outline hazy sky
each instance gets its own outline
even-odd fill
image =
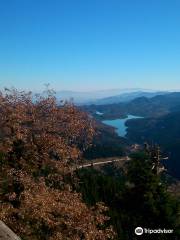
[[[124,88],[134,88],[169,89],[180,89],[180,0],[0,0],[0,86],[14,86],[18,88],[26,88],[34,90],[38,90],[42,88],[44,83],[50,83],[52,87],[58,90],[66,89],[70,90],[86,90]]]

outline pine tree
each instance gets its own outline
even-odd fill
[[[127,171],[128,183],[124,192],[123,201],[123,207],[129,216],[132,215],[132,219],[127,219],[126,225],[129,229],[131,234],[135,228],[139,226],[147,228],[156,229],[160,228],[163,229],[172,229],[175,231],[174,235],[172,239],[178,239],[179,234],[178,229],[180,227],[179,216],[179,205],[178,201],[171,196],[167,191],[167,187],[161,180],[161,175],[154,172],[152,167],[153,165],[152,159],[148,155],[143,153],[139,153],[134,155],[128,166]],[[159,235],[154,239],[169,239],[169,236],[164,234],[163,236]],[[135,236],[131,235],[132,239]]]

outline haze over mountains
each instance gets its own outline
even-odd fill
[[[124,102],[129,102],[133,100],[134,99],[141,97],[151,98],[158,95],[162,95],[167,94],[167,92],[155,91],[156,92],[140,91],[134,91],[136,92],[132,92],[122,93],[118,95],[105,98],[100,99],[93,102],[93,104],[99,105],[110,104]]]
[[[166,91],[157,91],[148,89],[134,88],[129,88],[125,89],[111,89],[107,90],[91,91],[86,92],[66,91],[58,91],[56,92],[56,96],[58,100],[73,100],[74,103],[78,105],[83,105],[88,104],[86,105],[93,104],[101,105],[104,104],[109,104],[123,102],[130,101],[138,97],[143,97],[141,96],[147,97],[151,97],[162,94],[166,94],[168,92]]]

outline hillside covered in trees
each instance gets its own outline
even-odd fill
[[[91,146],[86,150],[84,152],[83,156],[88,159],[102,158],[113,157],[118,157],[126,154],[126,150],[129,144],[125,139],[118,136],[115,131],[114,128],[106,125],[97,120],[96,119],[95,131],[96,133],[93,138]]]
[[[133,239],[132,240],[142,239],[167,240],[171,239],[175,240],[179,240],[180,236],[180,219],[179,215],[180,211],[180,203],[178,198],[174,197],[168,192],[167,186],[166,176],[162,174],[158,175],[152,170],[152,160],[146,153],[137,153],[132,156],[132,160],[127,165],[122,174],[116,177],[108,174],[103,174],[100,172],[92,169],[88,170],[79,170],[78,175],[80,179],[79,190],[82,194],[84,200],[91,206],[102,200],[109,208],[108,213],[110,217],[109,223],[113,225],[118,236],[114,239],[123,240]],[[152,237],[145,234],[142,236],[136,236],[134,230],[137,226],[141,226],[142,228],[159,229],[172,229],[174,230],[173,234],[152,234]]]
[[[57,106],[56,100],[49,91],[46,97],[37,96],[36,99],[32,99],[31,93],[18,92],[14,89],[0,94],[0,197],[0,219],[6,223],[10,228],[24,240],[46,240],[85,239],[90,240],[97,239],[101,240],[112,239],[114,234],[111,226],[104,225],[108,218],[104,214],[107,209],[102,203],[98,203],[92,207],[88,207],[83,201],[80,194],[74,191],[70,183],[70,179],[74,178],[71,169],[72,164],[79,159],[82,153],[88,146],[91,142],[94,134],[93,123],[88,117],[87,114],[80,111],[70,104],[66,104],[60,107]]]

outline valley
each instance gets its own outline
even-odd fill
[[[129,102],[120,103],[103,105],[95,105],[83,106],[82,108],[90,114],[99,122],[104,123],[101,126],[103,130],[109,128],[105,125],[113,126],[114,134],[112,131],[112,139],[116,138],[117,142],[121,139],[122,142],[124,142],[124,146],[125,152],[133,144],[139,144],[143,145],[145,141],[146,142],[160,145],[163,151],[169,158],[169,160],[165,162],[165,164],[169,174],[178,179],[180,179],[180,151],[179,149],[180,143],[180,93],[176,92],[162,95],[158,95],[154,97],[150,98],[143,97],[137,98]],[[104,138],[106,137],[106,133],[104,131]],[[141,117],[134,117],[136,116],[143,116]]]

